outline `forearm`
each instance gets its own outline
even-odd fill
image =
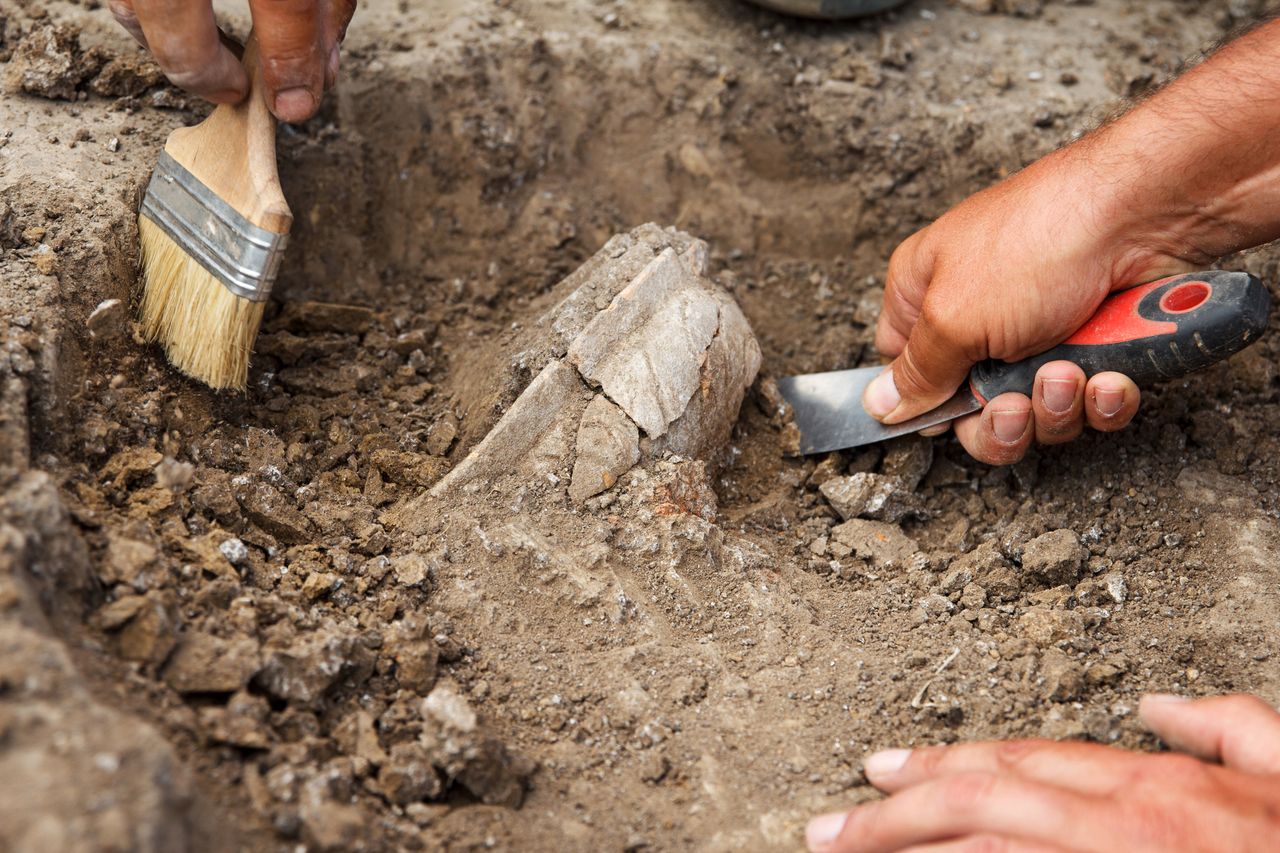
[[[1099,227],[1121,234],[1139,235],[1151,248],[1196,264],[1280,238],[1280,20],[1259,27],[1229,45],[1117,121],[1071,147],[1096,177],[1101,198]]]

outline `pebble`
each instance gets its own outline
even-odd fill
[[[243,688],[260,667],[261,661],[257,641],[245,636],[224,639],[204,632],[195,632],[187,635],[181,640],[162,673],[165,680],[179,693],[230,693]]]
[[[898,477],[866,473],[859,473],[844,477],[837,477],[826,481],[820,487],[821,493],[845,520],[856,518],[869,518],[874,520],[896,523],[908,517],[921,517],[926,513],[917,496],[908,489],[906,483]]]
[[[250,555],[248,548],[243,541],[237,538],[229,538],[219,544],[218,549],[222,554],[231,564],[239,567],[247,564]]]
[[[113,298],[100,302],[90,314],[86,320],[86,326],[92,339],[108,340],[120,337],[124,332],[127,326],[127,307],[122,300]]]
[[[1074,584],[1079,580],[1087,551],[1080,543],[1079,537],[1073,530],[1059,529],[1039,536],[1027,543],[1023,550],[1022,565],[1025,570],[1043,578],[1052,584]]]

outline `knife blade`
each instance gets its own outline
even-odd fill
[[[1206,271],[1168,278],[1119,291],[1107,299],[1089,321],[1063,343],[1039,355],[1013,363],[989,360],[974,366],[967,381],[948,402],[907,422],[886,426],[867,413],[861,402],[866,385],[885,368],[878,366],[786,377],[778,381],[778,389],[791,408],[800,436],[800,454],[805,455],[862,446],[945,423],[981,409],[991,399],[1010,390],[1031,395],[1037,370],[1051,361],[1066,360],[1078,364],[1088,377],[1107,370],[1124,373],[1140,385],[1179,377],[1221,361],[1257,340],[1266,329],[1270,308],[1270,292],[1258,278],[1243,272]]]

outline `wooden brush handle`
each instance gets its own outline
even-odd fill
[[[207,119],[198,125],[173,130],[164,149],[221,198],[256,225],[276,233],[288,233],[293,218],[279,183],[275,147],[276,120],[268,109],[256,37],[252,33],[244,47],[242,63],[250,84],[248,96],[239,105],[219,105]]]

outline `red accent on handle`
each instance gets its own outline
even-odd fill
[[[1169,291],[1160,299],[1159,306],[1165,313],[1178,314],[1185,313],[1197,308],[1210,298],[1212,294],[1212,286],[1204,282],[1192,281],[1175,287]]]
[[[1170,277],[1123,291],[1110,298],[1089,321],[1064,343],[1070,345],[1098,345],[1128,341],[1175,333],[1179,327],[1174,323],[1148,320],[1138,313],[1138,305],[1147,294],[1174,278]],[[1184,289],[1179,286],[1173,293]]]

